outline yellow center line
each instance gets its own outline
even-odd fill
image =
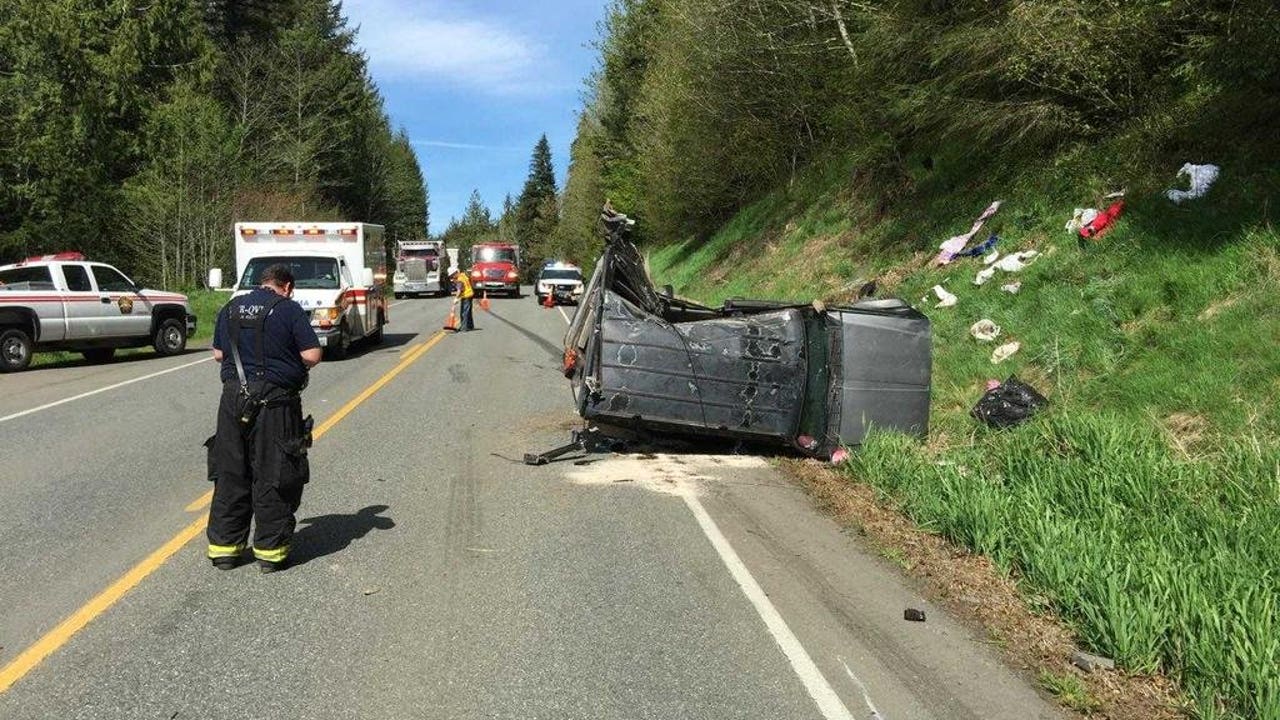
[[[49,656],[63,646],[78,632],[111,607],[189,542],[199,536],[206,529],[208,516],[202,516],[190,524],[25,650],[0,670],[0,694],[5,692]],[[438,343],[446,333],[438,330],[428,341],[416,348],[394,367],[344,406],[313,431],[313,438],[318,439],[365,401]],[[187,512],[194,512],[207,506],[213,496],[211,490],[186,507]]]

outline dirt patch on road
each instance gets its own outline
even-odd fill
[[[1000,574],[987,558],[971,553],[919,528],[879,499],[871,487],[848,481],[826,465],[810,460],[785,460],[780,463],[782,470],[799,481],[840,524],[856,529],[884,556],[924,583],[923,593],[961,619],[982,626],[1012,665],[1037,677],[1042,688],[1052,688],[1062,703],[1088,717],[1115,720],[1172,720],[1189,717],[1173,683],[1162,677],[1132,677],[1118,671],[1083,672],[1071,663],[1072,656],[1078,649],[1070,631],[1049,611],[1047,599],[1023,596],[1013,580]]]

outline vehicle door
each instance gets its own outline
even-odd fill
[[[340,283],[342,288],[343,310],[348,322],[348,326],[352,332],[361,335],[367,333],[362,311],[366,293],[354,283],[351,269],[344,257],[339,259]]]
[[[89,265],[99,296],[99,314],[102,330],[100,335],[107,337],[144,337],[150,335],[152,304],[139,293],[134,283],[114,268],[104,265]]]
[[[0,271],[0,304],[12,304],[29,307],[39,317],[40,327],[37,339],[41,341],[56,341],[64,339],[65,327],[65,294],[58,289],[50,266],[39,265],[23,267],[16,267]]]
[[[67,323],[66,334],[67,339],[80,339],[91,338],[102,333],[100,319],[107,307],[101,304],[98,293],[93,286],[88,268],[79,264],[65,264],[60,267],[67,290],[65,294],[65,301]]]

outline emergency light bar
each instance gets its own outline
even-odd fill
[[[29,257],[17,264],[25,264],[31,262],[62,261],[85,261],[86,257],[82,253],[75,251],[60,252],[60,253]]]

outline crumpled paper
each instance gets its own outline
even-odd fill
[[[1014,341],[997,347],[993,352],[991,359],[991,364],[998,364],[1003,362],[1011,357],[1019,351],[1020,347],[1020,342]]]
[[[970,329],[970,333],[976,340],[987,342],[992,341],[1001,334],[1001,328],[989,319],[983,318],[972,325]]]

